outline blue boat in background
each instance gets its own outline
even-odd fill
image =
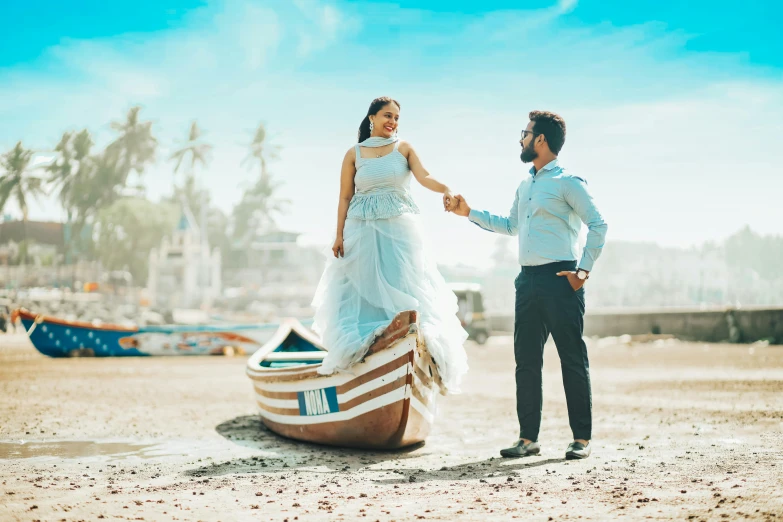
[[[252,354],[274,335],[279,324],[195,325],[179,325],[132,327],[109,324],[96,324],[80,321],[70,321],[36,314],[25,309],[16,309],[12,315],[12,322],[21,321],[34,347],[43,354],[52,357],[91,356],[95,357],[185,355],[233,355]]]

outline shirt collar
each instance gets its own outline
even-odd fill
[[[535,166],[531,167],[529,173],[535,177],[539,173],[541,173],[559,168],[558,159],[554,159],[543,167],[542,167],[538,173],[535,170]]]

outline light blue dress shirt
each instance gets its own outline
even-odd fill
[[[607,226],[587,189],[587,182],[583,179],[566,173],[555,159],[536,173],[534,166],[530,171],[531,176],[521,183],[516,192],[514,202],[508,217],[497,216],[485,211],[470,210],[469,219],[484,230],[519,237],[519,263],[523,266],[535,266],[558,261],[576,261],[578,253],[578,235],[583,221],[589,229],[584,250],[577,267],[591,271],[603,248],[607,231]]]

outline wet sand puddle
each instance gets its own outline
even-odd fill
[[[162,444],[143,444],[123,442],[69,441],[31,442],[0,442],[0,459],[24,459],[44,457],[50,457],[70,459],[77,458],[102,457],[113,457],[122,458],[129,457],[152,458],[171,455],[170,453],[161,453]]]
[[[104,460],[139,459],[159,459],[174,460],[198,458],[210,459],[233,458],[249,456],[278,457],[278,453],[237,446],[222,440],[186,440],[140,441],[100,441],[93,440],[26,441],[22,440],[12,441],[0,441],[0,460],[45,459],[99,459]]]

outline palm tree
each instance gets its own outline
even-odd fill
[[[58,189],[58,198],[67,216],[67,221],[70,223],[76,210],[74,206],[75,196],[74,191],[81,178],[87,176],[91,169],[90,152],[94,143],[89,132],[85,129],[77,134],[70,132],[64,133],[60,141],[54,150],[57,154],[54,160],[48,165],[43,168],[49,175],[47,182]]]
[[[209,160],[208,156],[213,147],[202,139],[202,132],[199,128],[196,121],[192,121],[187,141],[170,156],[170,160],[177,161],[173,172],[178,173],[184,163],[185,169],[185,178],[181,189],[175,190],[175,198],[184,198],[191,211],[199,216],[200,226],[204,229],[208,204],[206,190],[197,190],[195,179],[195,169],[197,165],[206,166]]]
[[[115,165],[114,186],[122,190],[126,185],[128,177],[133,170],[141,176],[147,164],[154,161],[157,144],[157,140],[152,134],[152,121],[140,122],[139,117],[140,107],[136,106],[130,109],[124,122],[112,122],[110,127],[121,134],[106,149],[107,159]]]
[[[120,192],[125,185],[120,183],[121,174],[119,170],[123,167],[118,166],[116,157],[111,153],[104,151],[103,153],[91,157],[84,174],[78,178],[78,185],[74,189],[74,204],[83,222],[96,215],[100,209],[108,207],[121,196]]]
[[[268,133],[263,123],[260,123],[255,132],[252,140],[249,146],[250,152],[242,164],[258,162],[260,169],[260,174],[262,179],[269,179],[269,175],[267,167],[268,161],[279,158],[279,146],[268,144]]]
[[[203,167],[208,163],[208,155],[213,146],[202,140],[201,132],[195,119],[191,125],[187,142],[173,153],[170,159],[177,161],[174,170],[176,174],[187,157],[185,180],[180,196],[185,198],[188,206],[199,216],[199,225],[201,233],[202,248],[209,249],[207,222],[208,202],[206,190],[197,190],[195,180],[195,168],[198,163]],[[199,268],[202,280],[206,280],[206,265],[202,264]]]
[[[116,158],[105,151],[98,154],[85,156],[79,164],[78,169],[69,179],[68,187],[66,192],[61,188],[62,204],[68,214],[68,218],[73,225],[74,236],[78,236],[85,225],[94,220],[100,210],[108,207],[121,196],[120,191],[122,187],[118,184],[118,176]]]
[[[65,132],[56,146],[55,145],[54,151],[57,155],[50,164],[43,168],[49,175],[47,182],[55,186],[61,186],[58,195],[61,201],[64,199],[64,195],[68,193],[73,182],[72,174],[74,173],[72,142],[73,136],[73,132]]]
[[[187,176],[182,185],[175,186],[172,196],[166,199],[179,206],[184,202],[188,207],[194,216],[201,216],[202,208],[209,210],[209,195],[206,190],[203,190],[196,186],[195,176]],[[198,226],[204,226],[200,222]]]
[[[247,245],[257,231],[273,229],[276,225],[276,217],[284,213],[290,201],[276,197],[276,193],[281,183],[274,182],[267,178],[261,177],[253,186],[246,190],[240,202],[234,209],[234,237]]]
[[[242,238],[243,242],[248,242],[257,231],[274,228],[276,215],[283,213],[289,201],[276,198],[275,195],[281,183],[272,181],[268,168],[268,162],[279,157],[280,146],[269,144],[269,136],[264,124],[260,122],[250,143],[248,156],[243,160],[243,164],[258,164],[261,173],[255,184],[245,191],[241,200],[234,210],[234,238]]]
[[[179,148],[171,155],[170,160],[176,160],[174,172],[178,173],[184,162],[186,170],[186,178],[194,175],[195,168],[199,163],[204,168],[208,162],[208,154],[212,149],[212,145],[203,141],[202,136],[202,132],[199,128],[196,121],[192,121],[187,142]]]
[[[29,170],[30,164],[34,154],[33,150],[25,149],[20,140],[11,151],[7,152],[0,157],[0,200],[0,214],[10,199],[14,199],[22,213],[23,225],[24,247],[22,256],[23,262],[26,258],[27,242],[28,200],[45,194],[43,179],[32,175]]]
[[[89,156],[94,143],[88,130],[84,129],[78,133],[65,132],[54,150],[58,154],[52,162],[43,169],[50,175],[46,181],[58,190],[58,198],[66,215],[65,260],[69,264],[75,242],[74,238],[78,238],[88,213],[98,210],[91,206],[80,208],[79,203],[85,185],[89,185],[94,167],[94,160]]]

